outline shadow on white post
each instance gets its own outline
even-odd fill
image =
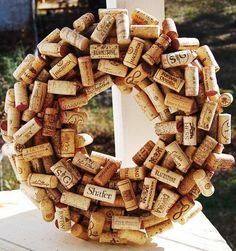
[[[132,161],[132,157],[137,151],[140,148],[150,139],[156,141],[157,139],[154,129],[155,120],[150,122],[146,117],[140,108],[136,103],[133,96],[137,93],[135,90],[129,95],[122,95],[115,85],[112,88],[113,112],[114,119],[115,141],[115,147],[116,157],[122,159],[123,166],[134,166],[134,163]],[[139,8],[158,18],[161,22],[164,18],[165,13],[164,8],[164,0],[106,0],[107,8],[124,8],[128,9],[129,13],[135,8]]]

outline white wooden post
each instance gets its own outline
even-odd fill
[[[154,131],[154,125],[155,121],[150,122],[143,113],[136,103],[133,96],[137,93],[134,90],[131,95],[126,96],[121,94],[119,90],[114,86],[112,89],[113,111],[114,120],[115,140],[115,148],[116,156],[121,159],[124,166],[133,166],[132,157],[136,152],[140,148],[150,139],[156,141],[157,137]],[[107,8],[124,8],[128,9],[129,13],[135,8],[139,8],[158,18],[161,22],[163,20],[165,15],[164,6],[164,0],[107,0]]]

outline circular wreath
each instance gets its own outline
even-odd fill
[[[170,18],[166,18],[161,25],[156,18],[139,9],[135,9],[131,15],[131,25],[126,9],[99,9],[99,23],[94,24],[95,20],[93,13],[86,13],[73,23],[74,30],[67,27],[54,30],[38,44],[38,56],[28,54],[13,74],[17,82],[6,94],[5,109],[7,118],[1,122],[2,137],[6,143],[3,148],[10,160],[22,190],[39,208],[45,221],[50,222],[55,220],[56,227],[63,231],[70,231],[72,235],[87,240],[92,239],[103,243],[124,244],[129,243],[144,244],[148,239],[173,227],[173,223],[183,224],[203,209],[197,199],[201,194],[207,197],[215,193],[211,179],[217,169],[230,169],[234,163],[234,156],[222,153],[225,145],[231,143],[231,114],[223,113],[223,109],[232,103],[232,95],[228,93],[220,94],[215,73],[220,69],[208,45],[200,46],[198,38],[185,38],[179,37],[174,21]],[[121,160],[109,155],[93,151],[89,154],[85,147],[94,141],[89,134],[80,132],[80,125],[86,121],[88,115],[80,110],[93,97],[115,84],[123,94],[134,93],[135,100],[150,121],[156,119],[155,130],[157,137],[156,143],[149,139],[133,157],[134,167],[123,167]]]

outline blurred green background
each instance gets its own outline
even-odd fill
[[[236,6],[235,0],[200,0],[196,1],[192,0],[166,0],[166,16],[174,18],[177,24],[178,30],[181,37],[196,37],[200,39],[201,44],[208,44],[211,48],[222,70],[217,73],[218,81],[222,90],[230,91],[235,97],[236,89]],[[6,90],[14,84],[14,80],[11,73],[22,60],[26,53],[34,53],[35,44],[55,27],[71,26],[72,21],[89,10],[96,13],[98,7],[105,7],[105,1],[54,1],[61,4],[50,8],[46,8],[38,1],[31,1],[30,6],[31,14],[30,12],[29,22],[22,28],[15,30],[14,28],[7,31],[1,31],[4,38],[0,42],[0,115],[4,117],[3,110],[3,104],[5,97]],[[207,198],[200,198],[204,208],[204,212],[226,240],[233,250],[236,250],[236,172],[233,168],[231,171],[216,173],[213,180],[216,190],[214,196]],[[91,133],[94,137],[93,149],[110,154],[114,154],[114,142],[111,91],[108,91],[105,96],[99,96],[92,100],[86,108],[89,115],[89,122],[81,129]],[[4,156],[0,170],[0,180],[1,190],[6,190],[17,189],[18,185],[8,161]],[[232,145],[225,147],[225,151],[235,155],[236,147],[236,116],[233,116]],[[225,111],[234,115],[236,111],[236,106],[233,105]]]

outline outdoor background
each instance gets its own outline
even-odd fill
[[[105,1],[101,0],[92,1],[86,0],[72,0],[68,1],[62,0],[53,1],[49,4],[38,1],[22,0],[0,0],[0,106],[0,117],[4,116],[3,111],[3,104],[5,97],[6,90],[14,84],[12,73],[16,67],[22,60],[27,53],[34,53],[35,45],[54,28],[66,26],[71,27],[73,21],[82,14],[91,11],[96,14],[97,8],[105,7]],[[236,89],[236,4],[235,0],[200,0],[196,1],[192,0],[166,0],[166,16],[174,18],[176,22],[180,36],[191,37],[196,37],[200,39],[201,44],[208,44],[211,48],[221,68],[217,74],[220,89],[230,91],[235,97]],[[235,170],[218,173],[214,176],[213,180],[216,190],[214,196],[207,198],[200,198],[204,208],[204,212],[226,240],[233,250],[236,250],[236,171]],[[100,95],[91,101],[86,109],[89,114],[89,122],[84,126],[84,130],[91,133],[94,137],[93,149],[110,154],[114,154],[114,144],[111,91],[109,90],[106,94]],[[2,158],[0,170],[0,190],[9,190],[19,188],[14,175],[6,158]],[[225,151],[235,155],[236,147],[236,116],[233,116],[232,145],[225,147]],[[231,104],[231,108],[224,110],[234,115],[236,111],[236,107]]]

